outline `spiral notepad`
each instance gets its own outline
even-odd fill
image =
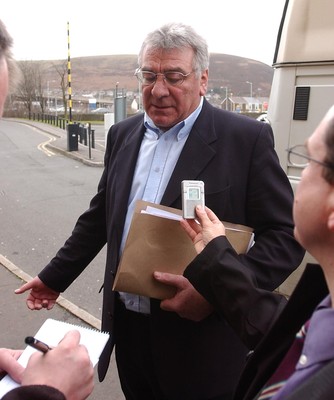
[[[38,331],[34,336],[37,339],[47,344],[51,347],[57,346],[67,332],[73,330],[78,330],[80,333],[80,344],[85,345],[89,354],[93,367],[97,364],[99,357],[109,338],[109,334],[107,333],[77,325],[53,319],[47,319]],[[14,381],[7,374],[0,382],[0,399],[10,390],[20,385]],[[38,351],[28,345],[18,360],[21,365],[26,366],[31,355],[33,352]]]

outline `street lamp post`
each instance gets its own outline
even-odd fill
[[[249,81],[246,81],[246,84],[247,82],[250,86],[250,96],[252,99],[253,95],[253,83]]]
[[[47,111],[49,111],[50,107],[50,94],[49,79],[47,82]]]
[[[246,81],[246,84],[247,82],[250,86],[250,111],[253,110],[253,103],[252,99],[253,95],[253,83],[249,81]]]
[[[229,106],[228,108],[228,87],[223,87],[222,85],[221,89],[225,89],[225,110],[228,110]]]

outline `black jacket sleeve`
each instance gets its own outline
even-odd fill
[[[43,385],[29,385],[27,386],[21,386],[14,389],[10,391],[2,397],[2,400],[66,400],[64,394],[55,388],[49,386]]]
[[[256,286],[256,280],[252,272],[241,263],[237,254],[232,247],[225,236],[220,236],[211,241],[205,248],[186,268],[184,275],[192,284],[214,307],[216,312],[228,322],[248,348],[253,349],[264,335],[280,313],[287,301],[285,297],[277,293],[261,289]]]

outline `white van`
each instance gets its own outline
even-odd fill
[[[286,0],[278,35],[273,64],[274,74],[268,108],[267,118],[273,129],[275,140],[275,145],[282,167],[286,172],[294,189],[300,179],[301,170],[288,164],[286,149],[297,144],[303,144],[312,133],[327,111],[334,103],[334,0]],[[311,256],[307,255],[303,263],[279,289],[282,293],[290,294],[302,271],[306,261],[311,260]]]

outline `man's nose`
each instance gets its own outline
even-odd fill
[[[152,95],[160,97],[164,95],[168,95],[169,93],[168,84],[167,84],[163,75],[158,75],[156,80],[155,83],[154,83],[151,91]]]

